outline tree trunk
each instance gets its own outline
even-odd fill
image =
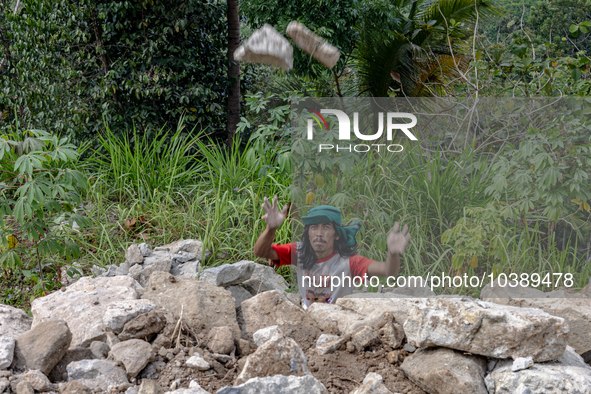
[[[238,0],[227,0],[228,38],[228,50],[227,54],[228,60],[228,78],[230,86],[228,97],[227,126],[228,148],[232,146],[237,125],[240,119],[240,66],[238,62],[234,60],[233,54],[240,44],[240,26],[238,8],[239,10]]]

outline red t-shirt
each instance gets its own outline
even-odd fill
[[[295,253],[296,243],[291,243],[289,244],[273,244],[272,247],[278,254],[279,260],[273,260],[273,264],[276,266],[291,265],[292,253],[292,249]],[[349,263],[352,276],[358,276],[363,277],[367,272],[369,265],[375,260],[356,254],[349,257]],[[328,260],[336,254],[335,250],[331,255],[323,259],[316,261],[316,265]]]

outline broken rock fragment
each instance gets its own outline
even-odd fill
[[[240,61],[245,61],[257,63],[263,63],[280,67],[286,70],[293,69],[293,48],[285,38],[270,25],[266,24],[254,32],[234,53],[234,59]]]

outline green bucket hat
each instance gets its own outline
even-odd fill
[[[355,236],[357,232],[361,227],[360,222],[355,222],[348,226],[341,226],[341,212],[338,208],[328,205],[323,205],[312,208],[308,211],[307,216],[301,217],[304,224],[308,225],[331,222],[334,225],[338,236],[346,240],[347,245],[351,247],[355,246],[356,243]]]

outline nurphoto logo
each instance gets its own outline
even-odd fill
[[[384,130],[384,118],[386,118],[386,139],[391,142],[394,130],[401,130],[410,140],[417,141],[416,136],[409,130],[417,124],[417,120],[416,116],[410,113],[396,112],[388,112],[385,117],[383,112],[378,112],[378,130],[373,134],[365,134],[360,131],[359,124],[359,112],[353,112],[353,132],[356,138],[365,141],[374,141],[382,138]],[[312,113],[312,119],[308,119],[307,124],[307,140],[314,140],[314,125],[315,121],[322,131],[323,126],[328,131],[328,126],[326,121],[322,114],[329,114],[337,117],[339,131],[338,140],[351,140],[351,124],[350,117],[343,111],[335,109],[321,109],[319,114],[319,112],[310,108],[305,108]],[[361,144],[344,146],[329,144],[319,144],[318,148],[320,152],[330,150],[356,152],[367,152],[373,149],[379,151],[383,147],[390,152],[402,152],[404,148],[399,144]],[[410,119],[409,123],[404,122],[400,123],[400,119]]]

